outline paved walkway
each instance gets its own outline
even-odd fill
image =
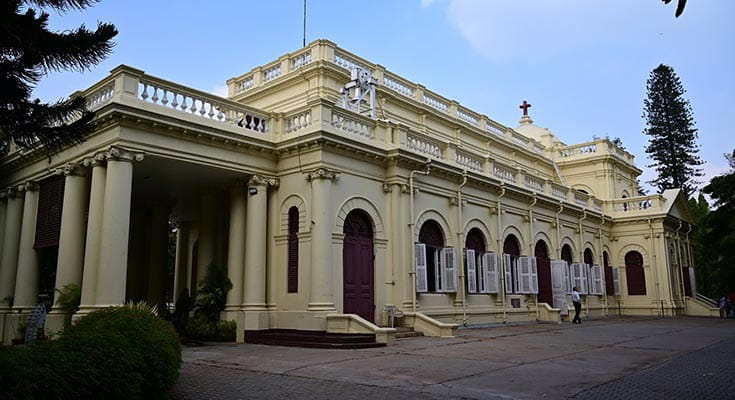
[[[180,379],[174,390],[175,399],[368,399],[373,398],[434,399],[468,398],[476,399],[735,399],[735,321],[698,318],[624,318],[585,322],[581,325],[533,324],[465,329],[454,339],[416,338],[399,340],[396,345],[385,348],[360,350],[307,349],[256,345],[222,345],[185,348]]]

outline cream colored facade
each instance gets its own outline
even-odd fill
[[[327,40],[320,40],[227,82],[230,97],[221,98],[120,65],[106,78],[83,92],[97,116],[93,133],[85,143],[66,149],[50,159],[13,150],[2,159],[0,222],[0,298],[13,298],[0,305],[0,330],[6,343],[16,336],[21,323],[37,300],[42,255],[34,245],[40,186],[49,176],[61,174],[65,180],[54,287],[74,282],[82,287],[81,314],[136,298],[161,305],[166,288],[193,288],[211,262],[225,267],[233,283],[224,317],[237,320],[240,340],[243,331],[275,328],[325,330],[328,316],[345,312],[346,221],[355,209],[370,221],[372,259],[359,261],[372,271],[372,319],[377,324],[388,325],[386,306],[419,313],[444,322],[475,324],[509,321],[560,320],[561,309],[539,301],[537,294],[505,293],[504,257],[498,257],[497,293],[469,293],[468,272],[462,257],[469,231],[479,232],[487,253],[501,254],[510,234],[517,240],[521,256],[534,256],[535,245],[542,240],[552,260],[559,259],[564,244],[570,247],[574,263],[583,263],[585,249],[592,254],[594,265],[604,265],[603,252],[619,275],[619,295],[584,295],[584,315],[673,315],[710,312],[692,296],[685,296],[685,267],[692,267],[689,241],[693,221],[680,191],[667,191],[662,195],[636,196],[638,174],[632,155],[604,139],[569,146],[525,116],[517,128],[510,128],[340,48]],[[444,248],[453,248],[455,273],[435,282],[433,293],[417,292],[416,247],[423,225],[430,221],[441,229]],[[365,69],[376,79],[376,116],[343,108],[340,98],[354,66]],[[628,295],[625,255],[632,250],[642,254],[646,295]],[[177,225],[176,264],[173,282],[168,282],[166,267],[169,220]],[[289,292],[289,243],[297,243],[297,288]],[[68,318],[54,306],[46,329],[59,330]],[[289,211],[298,210],[294,235],[289,233]]]

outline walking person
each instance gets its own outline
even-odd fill
[[[721,298],[719,300],[719,306],[720,318],[727,318],[727,298],[725,294],[723,294]]]
[[[581,324],[581,320],[579,316],[581,309],[581,299],[577,287],[573,287],[572,298],[574,308],[575,312],[575,315],[572,322],[577,324]]]

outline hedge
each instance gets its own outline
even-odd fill
[[[127,306],[97,311],[77,321],[74,325],[63,332],[58,340],[40,343],[32,348],[0,348],[0,391],[5,399],[165,399],[169,397],[169,391],[178,378],[181,361],[181,348],[177,334],[171,324],[159,318],[148,309],[134,306]]]

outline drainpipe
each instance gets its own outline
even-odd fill
[[[585,208],[582,217],[578,220],[579,238],[580,260],[584,263],[583,233],[584,233],[582,222],[587,218],[587,213]],[[588,289],[588,293],[585,298],[585,306],[586,318],[589,318],[589,287]]]
[[[605,268],[603,252],[604,253],[602,234],[602,227],[606,222],[603,215],[600,225],[598,229],[599,245],[599,250],[600,248],[599,254],[600,264],[602,268],[602,275],[605,276]],[[607,289],[606,291],[607,285],[607,281],[605,280],[606,284],[603,289],[604,309],[604,313],[606,317],[609,316],[608,307],[608,302]]]
[[[502,233],[502,223],[501,198],[505,195],[506,191],[503,183],[501,183],[501,192],[497,198],[498,231],[497,238],[496,240],[499,257],[500,271],[499,269],[500,277],[501,287],[502,301],[503,319],[503,323],[507,322],[506,302],[505,275],[505,270],[504,259],[502,251],[501,237]]]
[[[409,177],[410,207],[410,221],[409,223],[411,236],[410,240],[413,241],[415,236],[414,194],[414,175],[418,173],[422,175],[429,175],[431,162],[428,158],[425,165],[425,170],[414,170],[410,172]],[[416,263],[415,248],[410,251],[411,257],[411,265],[412,265],[410,274],[412,278],[412,311],[416,313]]]
[[[679,220],[679,224],[676,230],[676,249],[677,259],[679,268],[680,278],[681,276],[679,288],[680,292],[680,296],[679,296],[682,301],[682,303],[686,303],[685,296],[684,275],[683,264],[681,256],[680,245],[680,229],[682,228],[683,224],[682,220]]]
[[[457,190],[458,208],[458,226],[457,233],[458,239],[455,247],[458,249],[458,259],[462,254],[463,247],[462,240],[464,237],[464,231],[462,209],[462,188],[467,184],[467,174],[466,170],[463,170],[462,177],[463,179]],[[465,283],[465,269],[462,267],[459,274],[461,284],[463,319],[463,324],[465,327],[468,323],[466,295],[467,297],[467,291]]]
[[[664,311],[664,305],[660,295],[660,286],[658,278],[657,263],[657,257],[655,248],[654,233],[652,224],[652,220],[648,217],[647,222],[649,226],[649,232],[651,245],[652,259],[652,266],[655,283],[656,291],[656,303],[660,303],[661,307],[661,316],[665,316]]]
[[[563,212],[564,208],[563,204],[560,200],[559,203],[559,209],[556,213],[555,217],[556,231],[556,242],[557,246],[556,250],[556,254],[560,257],[561,246],[560,241],[560,228],[559,215]]]
[[[534,193],[532,201],[529,205],[529,245],[530,249],[529,256],[535,256],[534,251],[534,241],[533,218],[533,208],[537,203],[537,198]],[[540,312],[538,302],[538,293],[534,293],[534,298],[536,306],[536,316],[537,322],[540,318]],[[538,279],[537,281],[537,288],[538,286]]]

